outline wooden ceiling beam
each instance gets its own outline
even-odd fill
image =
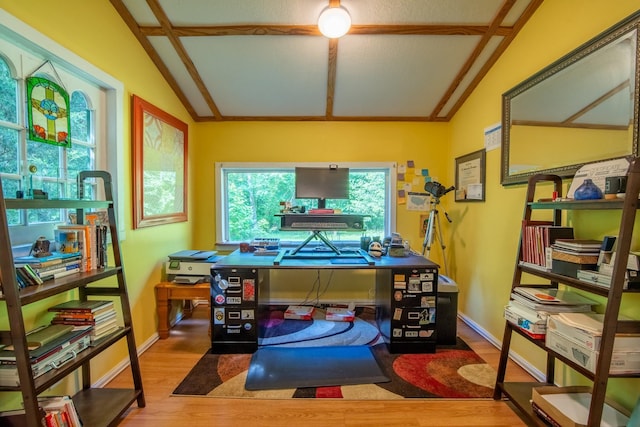
[[[209,91],[192,61],[178,37],[173,32],[170,21],[168,17],[157,0],[147,0],[148,5],[160,23],[163,30],[166,34],[175,50],[195,84],[216,119],[221,119],[222,116]]]
[[[121,0],[109,0],[112,4],[149,56],[169,85],[174,91],[191,116],[192,117],[198,117],[189,100],[181,90],[178,84],[166,66],[145,35],[140,30],[135,20]]]
[[[248,24],[244,25],[196,26],[179,26],[171,27],[170,33],[178,37],[204,37],[227,36],[253,36],[276,35],[289,36],[293,35],[310,36],[322,36],[316,25],[255,25]],[[490,26],[456,25],[353,25],[346,35],[457,35],[482,36],[489,30]],[[140,32],[146,36],[166,36],[168,32],[161,26],[139,26]],[[505,36],[510,35],[514,28],[501,26],[494,29],[494,35]]]

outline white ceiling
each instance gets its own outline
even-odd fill
[[[543,0],[180,0],[110,0],[114,6],[196,121],[251,120],[383,120],[448,121]],[[330,2],[334,5],[340,4],[350,12],[353,27],[346,36],[331,41],[317,31],[317,17]]]

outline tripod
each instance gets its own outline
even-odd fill
[[[430,210],[425,233],[425,238],[423,244],[423,248],[422,255],[429,259],[432,244],[437,237],[443,254],[444,271],[448,275],[446,256],[446,247],[444,243],[440,221],[439,212],[437,207],[440,202],[440,197],[432,197],[430,203]],[[450,224],[452,221],[446,211],[443,211],[445,216]],[[436,236],[436,230],[438,234]]]

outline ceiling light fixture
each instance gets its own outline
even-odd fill
[[[338,38],[343,36],[349,31],[351,24],[351,18],[347,10],[340,6],[336,7],[327,7],[322,11],[318,20],[318,26],[320,31],[325,37],[332,38]]]

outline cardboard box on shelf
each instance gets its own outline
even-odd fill
[[[547,329],[556,331],[572,341],[586,347],[591,350],[598,350],[601,342],[604,315],[595,313],[561,313],[550,315],[548,319]],[[634,351],[640,349],[640,335],[616,335],[614,343],[614,352]]]
[[[556,423],[563,427],[587,427],[587,423],[591,400],[591,388],[583,386],[557,387],[553,386],[533,387],[532,396],[532,404],[536,406]],[[613,401],[606,401],[604,407],[601,425],[613,427],[626,427],[629,420],[627,411]]]
[[[546,347],[554,351],[590,371],[595,372],[596,365],[599,352],[588,348],[575,342],[552,329],[547,329],[546,339],[545,341]],[[610,369],[610,374],[635,373],[640,373],[640,349],[635,351],[613,351]]]

